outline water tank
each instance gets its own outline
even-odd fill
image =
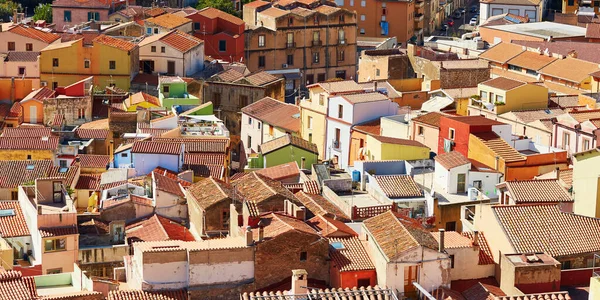
[[[353,170],[352,173],[352,180],[356,182],[359,182],[360,180],[360,171],[356,170]]]

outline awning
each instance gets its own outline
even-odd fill
[[[220,122],[222,121],[214,115],[186,115],[185,117],[201,121]]]
[[[288,74],[283,74],[285,79],[288,80],[302,79],[301,78],[301,77],[299,73],[286,73]]]

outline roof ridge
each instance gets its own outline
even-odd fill
[[[257,172],[252,172],[253,175],[254,173],[255,178],[256,178],[270,191],[275,195],[278,194],[274,189],[264,182],[264,180],[260,177],[263,176],[256,173]]]
[[[230,196],[226,194],[218,182],[211,176],[209,178],[215,185],[223,195],[224,196],[227,198],[227,197],[231,197]]]
[[[158,219],[158,214],[154,213],[154,215],[149,219],[155,219],[158,223],[161,230],[169,240],[170,238],[170,237],[159,218]]]

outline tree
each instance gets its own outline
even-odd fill
[[[8,0],[0,0],[0,19],[4,22],[8,22],[13,15],[13,10],[19,8],[18,4],[12,1]]]
[[[235,9],[232,1],[230,0],[199,0],[197,7],[198,10],[203,9],[207,7],[212,7],[235,16],[239,16]]]
[[[34,21],[43,20],[45,20],[48,24],[52,23],[52,11],[51,4],[41,4],[34,8],[34,15],[33,17]]]

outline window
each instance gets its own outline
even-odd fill
[[[222,228],[225,229],[229,228],[229,224],[230,214],[229,209],[223,209],[222,212],[221,218],[222,224]]]
[[[338,51],[337,60],[340,61],[344,61],[345,59],[345,52],[344,50],[340,50]]]
[[[258,129],[261,129],[261,122],[257,122],[257,125]]]
[[[508,13],[519,16],[520,14],[520,13],[519,9],[510,9],[509,8]]]
[[[354,6],[354,0],[350,0],[350,6]]]
[[[492,16],[494,16],[499,15],[504,13],[502,8],[493,8],[492,11]]]
[[[344,15],[340,15],[339,17],[339,21],[340,23],[344,23],[345,21],[345,16]]]
[[[504,103],[504,97],[500,95],[496,95],[496,98],[495,102],[500,103]]]
[[[313,19],[313,23],[316,25],[320,24],[319,23],[319,19],[318,15],[315,14]]]
[[[382,16],[385,16],[387,11],[386,12],[386,8],[382,8]]]
[[[249,117],[248,120],[248,125],[251,125],[252,123],[252,118]]]
[[[199,22],[195,22],[194,25],[194,30],[200,30],[200,23]]]
[[[590,140],[586,139],[584,139],[583,142],[583,150],[585,151],[590,149]]]
[[[365,21],[366,20],[366,16],[365,15],[361,15],[360,19],[361,21]]]
[[[16,49],[16,47],[15,42],[8,42],[8,51],[15,51]]]
[[[323,106],[325,101],[325,96],[324,94],[320,94],[319,97],[319,105]]]
[[[514,65],[510,65],[509,63],[508,68],[510,70],[521,72],[522,70],[522,68]]]
[[[156,46],[151,46],[151,52],[155,53],[156,51]]]
[[[568,0],[568,6],[574,6],[574,0]]]
[[[26,51],[33,51],[33,44],[31,43],[26,43]]]
[[[246,95],[240,95],[239,102],[239,106],[242,107],[246,107],[248,104],[248,96]]]
[[[152,28],[147,28],[146,31],[148,35],[151,35],[152,33]]]
[[[312,143],[312,135],[313,137],[312,133],[309,133],[308,136],[308,141]]]
[[[79,108],[78,111],[78,119],[85,119],[85,109],[83,108]]]
[[[227,48],[226,40],[219,40],[219,50],[220,52],[224,52],[228,49]]]
[[[258,67],[260,68],[264,68],[266,64],[266,61],[265,56],[259,56],[258,61]]]
[[[100,20],[100,16],[99,12],[88,12],[87,17],[88,20],[93,20],[98,21]]]
[[[32,159],[32,155],[27,155],[27,160],[31,160]]]
[[[567,269],[571,269],[571,261],[564,261],[562,262],[561,263],[561,269],[565,270]]]
[[[154,28],[154,34],[158,34],[159,33],[159,29],[158,28]]]
[[[570,134],[566,132],[564,132],[563,135],[562,145],[562,149],[566,150],[570,145]]]
[[[537,76],[538,74],[535,70],[531,70],[527,69],[526,72],[529,76],[530,75]]]
[[[272,136],[274,135],[274,127],[271,125],[269,125],[269,135]]]
[[[419,126],[418,125],[417,130],[419,136],[423,136],[424,134],[424,130],[423,126]]]
[[[25,75],[25,67],[18,67],[18,71],[19,73],[17,74],[21,75]]]
[[[86,60],[88,59],[84,60],[84,68],[88,69],[89,67],[90,69],[90,60]]]
[[[361,287],[365,287],[365,288],[371,285],[370,278],[359,278],[361,279],[357,279],[357,284],[356,286],[360,288]]]
[[[343,105],[339,104],[341,105],[338,105],[338,118],[343,119]]]
[[[294,47],[294,34],[290,32],[288,32],[287,35],[287,39],[286,46],[287,48]]]
[[[480,96],[481,100],[487,100],[488,93],[485,91],[480,91]]]
[[[364,7],[366,7],[366,1],[364,0],[361,1],[361,6]]]
[[[66,250],[66,239],[62,238],[63,239],[48,239],[44,241],[44,248],[45,252],[63,251]]]
[[[294,58],[293,54],[288,54],[287,57],[287,63],[286,61],[287,65],[289,65],[290,66],[294,64]]]
[[[293,19],[294,21],[293,17],[289,17],[288,20],[288,25],[293,25]]]
[[[161,53],[165,53],[166,51],[166,47],[165,46],[161,46]]]
[[[126,153],[121,153],[121,157],[125,157],[124,158],[128,157],[128,154]]]
[[[449,130],[449,138],[450,140],[454,140],[455,136],[455,129],[451,128]]]
[[[345,37],[345,31],[342,29],[341,28],[338,32],[338,36],[339,44],[345,44],[346,40]]]
[[[380,76],[381,71],[380,73],[380,69],[377,68],[376,71],[376,76]]]
[[[116,61],[109,61],[109,69],[113,70],[116,69]]]
[[[57,58],[53,58],[53,65],[51,66],[55,67],[59,67],[59,59]]]
[[[307,252],[304,251],[300,253],[300,261],[306,261],[307,259]]]
[[[529,17],[530,20],[532,20],[532,22],[535,22],[536,18],[536,11],[534,10],[526,10],[525,13],[526,16]]]
[[[258,47],[265,47],[265,43],[266,37],[265,35],[259,35],[258,38]]]
[[[453,255],[451,255],[449,256],[451,264],[451,269],[455,268],[454,267],[455,260],[455,256]]]
[[[66,22],[71,22],[71,11],[64,11],[64,16],[63,21]]]
[[[346,77],[346,71],[344,70],[339,70],[335,72],[335,77],[337,78],[344,79],[345,81]]]
[[[313,63],[319,63],[319,52],[314,52],[313,55]]]
[[[213,101],[214,107],[219,107],[220,105],[221,99],[221,95],[222,94],[214,92],[216,93],[213,94]]]
[[[170,86],[168,85],[164,85],[163,88],[163,93],[169,93],[170,91]]]
[[[253,137],[249,136],[247,138],[247,148],[251,148],[252,144],[252,138]]]
[[[309,129],[313,129],[313,118],[314,117],[308,116],[308,122],[307,120],[308,126]]]
[[[18,200],[18,192],[16,191],[11,191],[11,200]]]
[[[313,44],[316,45],[320,42],[320,31],[313,31]]]
[[[59,167],[62,168],[67,168],[67,161],[65,160],[59,160]]]
[[[46,274],[61,274],[62,272],[62,268],[54,268],[52,269],[48,269],[46,270]]]
[[[324,82],[326,79],[325,73],[319,73],[321,74],[317,74],[317,81],[320,82]]]
[[[365,29],[364,28],[360,28],[360,34],[364,34],[363,35],[365,34]]]

